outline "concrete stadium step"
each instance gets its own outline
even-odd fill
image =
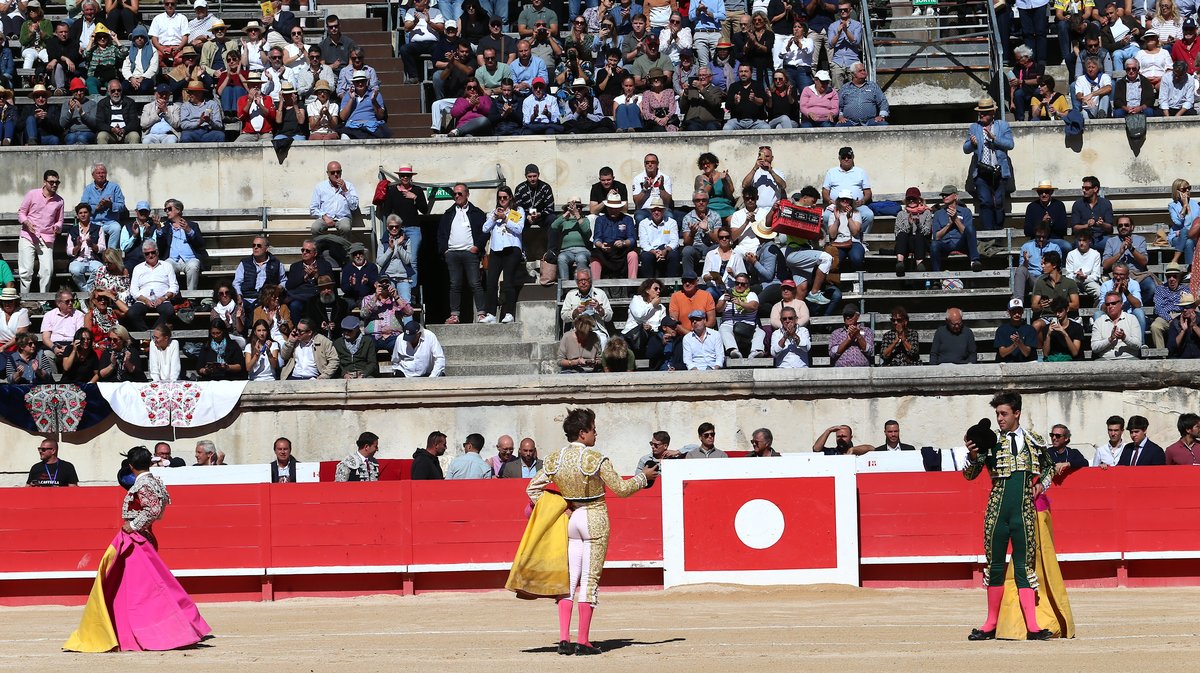
[[[490,344],[507,342],[512,343],[521,341],[523,337],[522,327],[519,322],[505,324],[443,324],[427,325],[428,329],[436,335],[443,346],[458,345]]]
[[[536,375],[543,372],[539,363],[527,362],[522,363],[504,362],[455,362],[448,355],[446,369],[446,376],[485,376],[489,377],[506,376],[517,376]]]
[[[529,342],[491,342],[442,344],[448,362],[477,362],[482,361],[505,362],[531,362],[531,356],[536,354],[536,344]]]

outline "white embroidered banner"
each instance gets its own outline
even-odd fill
[[[245,381],[196,382],[182,381],[155,383],[98,383],[101,393],[118,416],[125,422],[142,427],[194,427],[206,425],[222,419],[230,413],[237,403],[246,385]]]

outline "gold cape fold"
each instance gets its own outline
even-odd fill
[[[554,598],[565,596],[569,590],[569,575],[567,555],[568,529],[567,502],[560,495],[547,491],[537,500],[520,543],[505,588],[515,592],[519,598],[533,599],[540,598]]]
[[[64,650],[79,652],[108,652],[118,647],[118,642],[104,590],[104,581],[117,556],[117,550],[110,545],[101,559],[95,579],[78,628],[69,638],[63,646]]]
[[[1073,638],[1075,634],[1073,616],[1060,567],[1058,563],[1053,539],[1052,520],[1048,510],[1037,513],[1038,530],[1037,528],[1038,551],[1035,557],[1036,572],[1040,582],[1036,613],[1039,626],[1051,630],[1055,638]],[[1026,638],[1026,627],[1019,601],[1012,562],[1009,561],[1005,582],[1005,590],[997,626],[997,637],[1001,639],[1022,640]]]

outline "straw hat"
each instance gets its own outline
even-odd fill
[[[977,105],[974,109],[977,113],[986,112],[994,112],[997,110],[997,106],[994,100],[988,96],[984,96],[979,101]]]

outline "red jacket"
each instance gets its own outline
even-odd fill
[[[1187,72],[1193,75],[1196,71],[1196,59],[1200,52],[1200,37],[1192,41],[1192,44],[1190,48],[1185,44],[1183,39],[1176,40],[1171,50],[1172,61],[1184,61],[1187,66]]]
[[[260,131],[256,131],[250,124],[251,115],[247,111],[249,104],[249,96],[245,95],[238,99],[237,108],[237,117],[242,123],[241,133],[272,133],[274,128],[275,110],[273,99],[266,95],[261,95],[261,108],[256,112],[262,115],[264,122]]]

